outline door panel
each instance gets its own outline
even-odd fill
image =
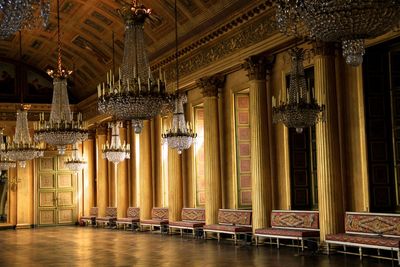
[[[64,161],[66,160],[67,156],[50,156],[39,159],[38,168],[38,194],[39,198],[38,207],[38,217],[39,225],[44,225],[73,224],[77,221],[76,208],[76,177],[74,173],[65,169]]]

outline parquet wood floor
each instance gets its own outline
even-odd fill
[[[244,244],[235,246],[230,242],[224,241],[219,244],[214,240],[193,239],[189,236],[185,237],[136,232],[106,229],[99,229],[88,227],[49,227],[45,228],[12,230],[0,231],[0,266],[129,266],[151,266],[160,267],[164,266],[173,267],[179,266],[202,267],[216,266],[221,267],[251,266],[284,267],[300,266],[309,267],[323,266],[352,267],[392,266],[392,262],[387,260],[369,259],[365,258],[362,262],[355,256],[333,255],[329,257],[325,255],[312,255],[306,252],[301,257],[297,248],[283,247],[279,249],[269,246],[262,246],[258,248]],[[393,266],[397,266],[395,261]]]

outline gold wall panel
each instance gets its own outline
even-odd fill
[[[53,192],[40,192],[39,195],[39,207],[54,207],[55,193]]]
[[[40,210],[39,215],[39,223],[43,225],[50,224],[55,224],[55,211],[53,210]]]
[[[59,156],[57,157],[58,165],[58,170],[64,170],[68,171],[69,169],[65,166],[65,162],[68,158],[68,156]]]
[[[50,173],[44,173],[40,175],[39,180],[39,185],[40,189],[53,189],[55,185],[54,182],[54,175]]]
[[[40,170],[43,171],[53,171],[54,167],[54,162],[53,158],[45,157],[44,158],[40,158]]]
[[[73,181],[72,183],[73,175],[70,173],[66,173],[68,174],[58,174],[57,179],[58,177],[58,187],[61,188],[69,188],[73,186]]]
[[[63,224],[70,224],[74,222],[74,209],[72,208],[68,208],[70,209],[60,209],[58,212],[58,223]]]

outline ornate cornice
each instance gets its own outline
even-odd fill
[[[225,76],[219,75],[213,75],[215,76],[206,77],[202,78],[197,81],[197,85],[201,88],[202,88],[202,93],[204,97],[217,97],[220,89],[223,88],[225,80]]]
[[[247,58],[244,64],[243,63],[243,68],[248,72],[247,76],[249,77],[249,80],[265,80],[267,76],[270,72],[273,66],[274,62],[274,57],[272,56],[267,58],[266,56],[252,56],[248,58]]]

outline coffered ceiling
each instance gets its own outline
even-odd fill
[[[124,34],[123,22],[116,10],[121,7],[122,0],[61,0],[61,25],[63,49],[63,61],[66,68],[75,69],[73,86],[70,91],[74,98],[80,101],[93,94],[98,83],[104,81],[104,75],[112,66],[112,33],[115,32],[115,65],[119,66],[122,59]],[[178,0],[179,41],[182,46],[189,45],[215,28],[263,1],[253,0]],[[159,59],[164,58],[174,52],[174,0],[142,0],[143,4],[152,9],[154,18],[146,24],[145,29],[147,49],[150,59],[154,65]],[[22,59],[25,63],[43,71],[56,65],[56,1],[52,0],[50,26],[45,30],[23,30],[22,35],[22,48],[23,54]],[[19,40],[17,34],[7,39],[0,41],[0,57],[19,60]]]

